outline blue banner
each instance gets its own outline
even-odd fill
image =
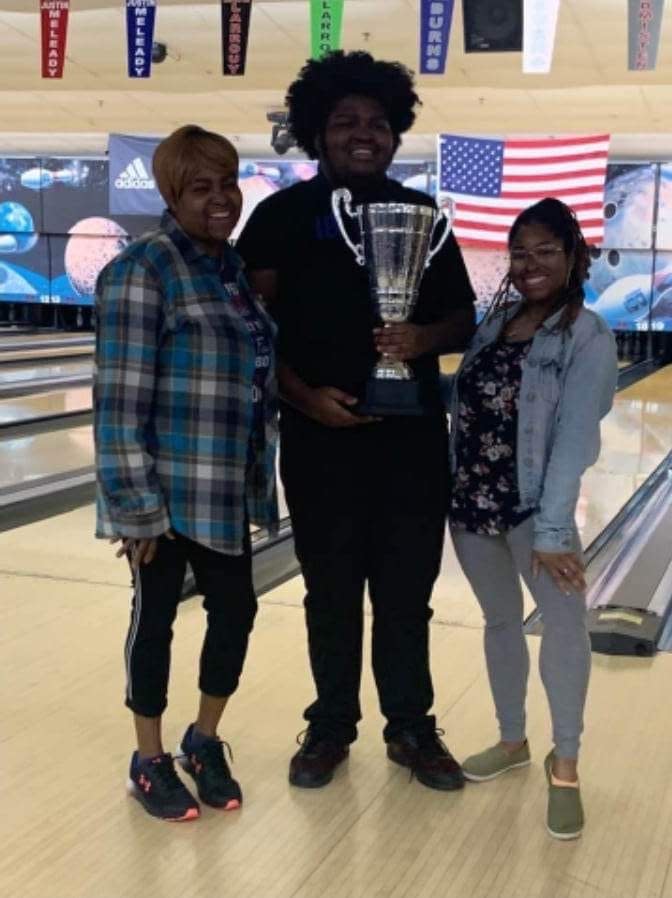
[[[421,18],[420,39],[420,74],[444,74],[453,12],[454,0],[421,0],[420,14]]]
[[[157,0],[126,0],[127,49],[128,57],[128,76],[132,78],[149,78],[151,73],[152,50]]]
[[[152,158],[160,138],[151,138],[112,134],[109,140],[109,209],[111,214],[122,215],[158,215],[164,210],[165,204],[158,191],[152,173]]]

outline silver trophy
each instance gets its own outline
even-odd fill
[[[454,205],[451,199],[440,211],[428,206],[396,202],[384,203],[368,203],[352,208],[352,196],[348,188],[339,188],[332,192],[332,210],[344,240],[354,254],[358,264],[367,268],[372,299],[378,315],[384,326],[409,320],[414,310],[424,272],[448,238],[454,217]],[[358,408],[361,413],[377,415],[398,414],[422,414],[417,383],[408,365],[402,361],[393,361],[382,356],[374,368],[366,390],[366,398]],[[342,205],[349,218],[356,221],[360,235],[360,243],[354,243],[347,232],[341,210]],[[445,227],[436,245],[431,247],[440,221],[445,221]]]

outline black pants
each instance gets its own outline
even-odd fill
[[[303,714],[315,732],[342,742],[354,741],[360,713],[359,694],[362,661],[363,597],[367,580],[373,609],[372,663],[382,712],[387,719],[383,737],[388,741],[402,731],[433,731],[436,721],[428,713],[433,702],[428,645],[431,592],[440,567],[444,536],[447,480],[446,418],[389,418],[381,422],[348,429],[328,429],[288,410],[281,422],[281,474],[293,525],[296,549],[307,591],[305,603],[310,659],[318,697]]]
[[[240,556],[224,555],[177,534],[175,540],[160,537],[156,556],[150,564],[142,565],[134,578],[134,591],[130,625],[125,647],[127,682],[126,705],[137,714],[149,717],[160,716],[166,708],[173,624],[182,592],[187,562],[191,564],[198,590],[204,597],[203,606],[207,614],[207,626],[200,659],[199,687],[202,692],[215,697],[229,696],[236,690],[244,661],[257,607],[252,581],[250,544],[246,539],[244,554]]]

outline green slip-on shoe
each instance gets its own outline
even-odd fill
[[[584,824],[584,815],[579,788],[568,786],[557,786],[552,784],[551,773],[554,754],[552,750],[546,758],[544,764],[549,786],[549,795],[547,817],[547,828],[550,835],[559,840],[572,840],[581,837]]]
[[[510,770],[530,765],[530,755],[529,746],[527,740],[522,747],[513,752],[507,752],[499,743],[481,752],[468,757],[462,764],[462,768],[465,778],[474,782],[482,782],[491,780]]]

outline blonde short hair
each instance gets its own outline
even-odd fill
[[[169,208],[173,208],[180,197],[187,183],[199,166],[206,164],[227,172],[234,172],[237,176],[239,159],[237,151],[231,142],[220,134],[208,131],[196,125],[186,125],[176,130],[159,144],[153,156],[152,167],[158,189]]]

